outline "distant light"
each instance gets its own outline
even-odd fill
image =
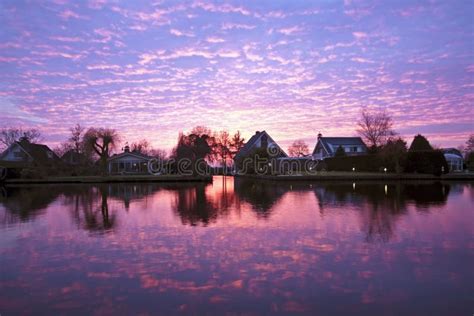
[[[387,172],[387,168],[384,168],[384,172],[386,173]]]
[[[357,169],[354,167],[353,166],[352,171],[355,171]]]
[[[386,196],[388,192],[388,188],[387,183],[384,187],[385,194]]]

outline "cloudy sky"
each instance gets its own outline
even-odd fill
[[[65,1],[40,1],[0,0],[0,126],[33,126],[41,129],[46,142],[52,146],[66,138],[70,127],[77,123],[87,126],[118,128],[126,142],[148,137],[154,146],[169,149],[175,144],[179,131],[187,131],[196,125],[205,125],[213,129],[240,130],[247,139],[257,130],[266,130],[285,147],[295,139],[304,139],[313,147],[319,130],[326,136],[355,136],[356,122],[362,107],[387,110],[394,117],[396,130],[409,140],[418,132],[425,134],[434,144],[458,146],[474,131],[474,1],[468,1],[302,1],[237,1],[233,2],[183,1]]]

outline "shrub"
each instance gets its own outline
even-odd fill
[[[23,168],[20,173],[20,177],[24,179],[40,179],[45,177],[44,171],[38,168]]]
[[[336,151],[335,153],[335,157],[345,157],[346,155],[345,151],[342,146],[339,146]]]
[[[437,175],[437,176],[441,175],[443,168],[445,173],[449,172],[449,167],[443,154],[441,151],[415,151],[413,152],[408,152],[407,157],[405,168],[406,172],[411,172]]]
[[[354,167],[356,171],[373,172],[377,172],[384,168],[382,165],[382,161],[378,155],[360,155],[358,156],[334,157],[325,159],[324,162],[327,167],[327,171],[352,171]]]

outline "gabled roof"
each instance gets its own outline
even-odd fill
[[[59,157],[46,145],[32,143],[25,139],[14,142],[0,157],[3,158],[12,146],[19,146],[34,162],[43,163],[53,161],[58,161]]]
[[[239,151],[235,156],[234,159],[239,159],[249,154],[254,146],[260,138],[264,135],[265,135],[280,149],[280,151],[283,155],[283,156],[287,157],[287,155],[278,145],[270,136],[266,131],[260,131],[262,132],[257,131],[247,142]]]
[[[336,149],[340,146],[362,146],[365,148],[367,148],[361,137],[319,137],[313,153],[314,155],[318,143],[321,142],[321,144],[329,154],[333,154],[333,148]]]
[[[245,156],[250,153],[251,150],[253,146],[261,136],[264,131],[262,132],[256,132],[246,143],[239,151],[235,156],[234,159],[238,159]]]
[[[107,159],[109,161],[121,158],[128,156],[131,156],[135,158],[146,160],[150,160],[153,158],[151,157],[146,155],[135,151],[130,151],[132,152],[123,152],[119,154],[115,154]]]

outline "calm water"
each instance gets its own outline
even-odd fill
[[[253,314],[286,313],[361,315],[367,314],[470,315],[474,312],[474,185],[467,183],[272,183],[216,177],[213,184],[140,184],[24,186],[0,188],[0,315],[5,316],[16,314],[162,314],[179,313],[202,314]]]

